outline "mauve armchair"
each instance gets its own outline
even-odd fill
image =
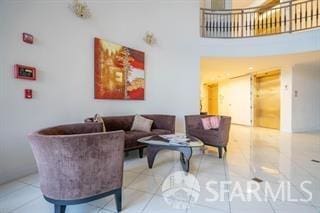
[[[36,161],[40,178],[40,187],[45,199],[49,202],[54,204],[55,209],[55,213],[64,213],[67,205],[73,205],[88,202],[105,197],[112,194],[115,194],[117,210],[121,212],[121,193],[123,174],[124,140],[124,131],[102,132],[102,125],[99,123],[84,123],[78,124],[63,125],[40,130],[29,135],[30,142]]]
[[[186,134],[192,136],[199,138],[206,145],[213,146],[218,148],[219,156],[219,158],[222,158],[223,147],[226,153],[227,149],[227,145],[229,140],[229,134],[231,122],[231,117],[225,116],[220,116],[221,120],[220,119],[220,124],[218,129],[214,129],[206,130],[203,127],[201,119],[203,118],[210,117],[210,115],[187,115],[186,117],[185,115],[185,120]]]

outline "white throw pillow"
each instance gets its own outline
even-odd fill
[[[93,117],[93,122],[103,123],[102,124],[102,131],[105,132],[106,132],[106,129],[105,124],[103,119],[99,114],[95,114],[94,119]]]
[[[143,117],[139,115],[136,115],[133,122],[131,129],[132,132],[133,130],[140,131],[149,132],[151,131],[151,127],[153,122],[154,121]]]

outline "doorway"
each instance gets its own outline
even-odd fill
[[[212,85],[208,85],[208,114],[211,115],[217,115],[218,113],[218,84],[210,84]]]
[[[263,127],[267,128],[280,129],[280,70],[273,71],[254,75],[254,85],[253,83],[254,91],[254,126]]]

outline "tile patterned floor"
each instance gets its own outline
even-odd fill
[[[150,170],[147,166],[146,158],[139,159],[136,153],[131,153],[125,160],[123,204],[123,212],[143,213],[162,212],[178,212],[191,213],[195,212],[238,213],[258,212],[263,213],[293,213],[297,212],[310,213],[320,213],[320,163],[312,162],[311,159],[320,160],[320,133],[296,134],[281,133],[277,131],[259,128],[251,128],[233,125],[231,130],[230,141],[228,152],[223,159],[218,159],[216,149],[208,147],[204,155],[200,150],[195,150],[191,162],[191,173],[197,178],[201,190],[197,202],[192,204],[188,199],[179,201],[178,204],[188,209],[176,209],[167,204],[162,196],[161,186],[168,175],[181,169],[178,153],[168,151],[160,152],[155,161],[154,168]],[[53,206],[43,199],[39,187],[39,179],[37,174],[34,174],[6,184],[0,185],[0,213],[53,213]],[[293,202],[288,201],[284,202],[279,199],[274,200],[269,196],[263,201],[254,200],[250,202],[245,201],[239,197],[234,197],[230,199],[237,184],[245,189],[246,185],[254,176],[264,180],[259,186],[266,187],[267,182],[275,193],[282,181],[290,181],[292,198],[305,199],[309,194],[299,187],[301,182],[307,180],[311,181],[311,185],[305,185],[308,190],[312,192],[312,200],[308,202]],[[67,213],[110,213],[116,210],[114,198],[112,196],[86,204],[67,207]],[[224,193],[225,200],[212,202],[207,201],[214,196],[206,188],[208,181],[230,181],[229,192]],[[252,191],[245,190],[245,195],[251,195]],[[260,190],[257,195],[265,195]],[[213,189],[220,189],[216,185]],[[176,202],[170,198],[169,202]]]

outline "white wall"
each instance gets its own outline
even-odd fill
[[[251,126],[252,112],[250,107],[252,103],[251,90],[251,84],[250,77],[249,75],[237,78],[220,82],[219,83],[219,114],[232,116],[232,123]],[[292,66],[286,67],[281,67],[280,92],[280,103],[281,108],[280,119],[280,130],[284,132],[292,132]]]
[[[199,18],[199,5],[197,1],[93,1],[88,3],[93,15],[91,20],[83,20],[73,15],[69,10],[67,1],[0,1],[1,70],[0,87],[1,94],[0,98],[1,103],[0,183],[35,171],[35,163],[26,137],[28,133],[47,126],[65,123],[82,122],[85,117],[90,116],[97,112],[103,115],[113,115],[143,113],[169,113],[177,116],[177,131],[182,131],[184,127],[184,115],[198,113],[200,93],[199,66],[199,53],[195,51],[189,51],[198,49],[199,32],[198,26]],[[94,89],[93,80],[93,42],[94,37],[104,38],[133,48],[145,51],[146,71],[146,101],[127,101],[95,100],[93,94]],[[37,82],[13,79],[12,66],[17,63],[34,66],[38,69],[38,77]],[[143,42],[142,38],[147,30],[154,32],[158,43],[153,47],[149,47]],[[21,40],[21,32],[27,32],[35,35],[36,41],[34,45],[25,44]],[[34,99],[30,100],[23,99],[23,91],[26,87],[34,90]]]
[[[201,98],[202,112],[208,112],[208,84],[201,84],[200,94]]]
[[[169,1],[147,0],[123,1],[119,0],[101,1],[87,1],[93,15],[90,20],[83,20],[76,17],[71,13],[68,7],[69,1],[35,1],[31,0],[17,1],[1,0],[0,5],[0,108],[1,123],[0,136],[0,183],[35,171],[35,166],[31,151],[26,138],[28,133],[37,129],[51,125],[74,122],[82,122],[83,118],[98,112],[104,115],[114,115],[140,113],[168,113],[177,115],[177,131],[184,130],[183,117],[186,114],[198,113],[200,96],[199,64],[200,56],[257,56],[308,51],[320,50],[320,29],[307,32],[249,39],[200,39],[199,30],[199,1]],[[130,47],[145,51],[146,55],[146,101],[124,101],[94,100],[93,95],[93,37],[104,38]],[[14,79],[12,73],[12,66],[17,63],[35,66],[38,70],[38,79],[34,82]],[[152,31],[156,36],[158,43],[153,47],[148,46],[142,41],[145,31]],[[36,41],[34,45],[29,45],[21,42],[21,32],[27,32],[35,35]],[[34,99],[26,101],[23,97],[23,91],[26,87],[34,90]]]
[[[292,132],[292,66],[286,66],[281,68],[280,91],[280,130],[284,132]]]
[[[226,80],[218,83],[218,107],[219,115],[224,115],[229,116],[231,115],[230,110],[230,101],[231,97],[229,90],[229,82],[230,81]],[[234,122],[233,118],[232,121],[233,122]]]
[[[212,0],[200,0],[200,7],[203,8],[212,9]],[[225,9],[232,9],[232,0],[224,0],[225,2]]]
[[[244,76],[225,81],[219,82],[218,87],[219,98],[218,102],[219,106],[219,114],[224,115],[228,115],[232,117],[232,123],[246,125],[251,126],[251,107],[250,109],[251,103],[251,84],[250,75]]]
[[[313,131],[320,130],[320,67],[320,62],[315,62],[317,63],[301,64],[295,65],[293,68],[293,88],[292,123],[292,127],[293,131],[297,132],[306,131]]]
[[[200,0],[200,7],[203,8],[211,9],[211,0]]]

